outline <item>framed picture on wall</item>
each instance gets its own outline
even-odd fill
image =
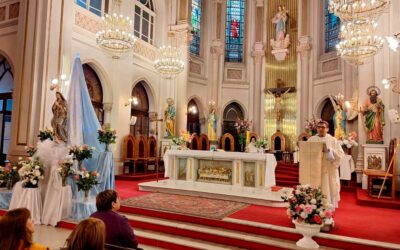
[[[165,153],[168,149],[171,149],[171,141],[169,140],[161,140],[160,143],[160,157],[163,157]]]
[[[383,170],[383,172],[386,168],[386,147],[382,145],[368,145],[368,144],[364,146],[364,169],[369,170]]]

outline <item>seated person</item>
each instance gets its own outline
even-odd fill
[[[258,148],[255,147],[256,139],[257,138],[253,137],[252,136],[251,141],[246,147],[246,152],[251,153],[256,153],[258,152]]]
[[[74,229],[69,236],[66,241],[66,247],[60,249],[65,250],[85,250],[89,249],[94,250],[103,250],[105,246],[105,226],[102,220],[94,218],[87,218],[89,219],[82,220]]]
[[[49,249],[45,246],[43,246],[32,242],[32,235],[34,232],[34,226],[31,219],[31,215],[30,211],[26,208],[19,208],[17,209],[11,210],[6,213],[1,217],[0,222],[0,249],[5,250],[44,250]]]
[[[105,224],[106,228],[106,243],[118,246],[136,249],[141,249],[137,248],[138,242],[135,236],[132,228],[129,223],[127,218],[117,213],[120,208],[120,202],[117,191],[106,189],[98,194],[96,198],[96,206],[98,211],[92,214],[91,217],[97,218],[102,220]]]

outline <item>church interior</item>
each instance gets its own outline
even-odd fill
[[[29,208],[31,222],[36,225],[33,241],[53,249],[65,247],[70,234],[97,210],[99,192],[110,189],[118,192],[118,213],[126,217],[142,249],[400,249],[400,178],[399,148],[400,138],[400,0],[43,0],[0,0],[0,216],[6,218],[12,209]],[[102,249],[137,249],[121,245],[111,245],[108,236]],[[0,249],[5,238],[0,228]]]

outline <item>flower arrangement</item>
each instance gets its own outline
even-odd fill
[[[268,144],[266,140],[263,138],[259,138],[259,140],[258,138],[254,144],[255,147],[259,149],[264,149],[266,148]]]
[[[70,146],[69,149],[69,154],[72,155],[73,155],[73,159],[77,160],[79,164],[80,169],[83,160],[91,158],[94,150],[95,150],[95,147],[90,147],[86,144],[83,145],[79,146]]]
[[[34,147],[30,145],[26,146],[25,145],[25,149],[27,153],[29,156],[30,157],[31,157],[36,153],[37,149]]]
[[[315,135],[317,132],[317,127],[318,123],[322,121],[321,119],[317,119],[313,114],[313,117],[305,122],[305,128],[306,130],[311,132],[312,135]]]
[[[53,131],[50,129],[47,128],[47,127],[44,129],[40,129],[39,132],[38,136],[40,141],[42,142],[48,139],[53,140],[54,135],[55,135]]]
[[[234,125],[236,129],[239,134],[241,133],[245,133],[246,131],[250,131],[250,128],[252,124],[252,121],[247,119],[243,120],[242,120],[238,118],[235,123]]]
[[[85,199],[86,197],[87,199],[89,190],[94,186],[99,184],[98,179],[98,173],[95,171],[88,171],[84,168],[83,167],[81,171],[77,171],[77,173],[75,176],[76,183],[78,188],[78,191],[83,190],[85,193]]]
[[[344,149],[345,147],[349,149],[353,147],[354,146],[358,146],[358,143],[356,141],[357,136],[356,132],[352,131],[354,132],[350,132],[346,137],[341,139],[342,140],[338,140],[339,143]]]
[[[15,183],[19,180],[19,176],[17,171],[17,167],[16,166],[10,167],[12,166],[8,166],[4,167],[0,166],[0,187],[3,186],[7,186],[8,189],[11,189],[14,183]]]
[[[71,176],[75,174],[75,172],[73,168],[73,160],[69,159],[71,160],[63,160],[59,162],[59,166],[58,171],[62,179],[62,185],[65,186],[66,186],[66,181],[68,176]]]
[[[18,164],[20,167],[18,171],[20,178],[22,181],[22,186],[26,188],[37,188],[38,186],[39,179],[43,179],[44,177],[44,171],[43,167],[38,158],[35,159],[23,160],[20,157],[20,162],[19,160]]]
[[[296,223],[319,224],[324,224],[326,220],[330,220],[332,217],[332,213],[331,206],[326,198],[322,193],[320,188],[311,187],[310,185],[297,185],[293,190],[290,196],[282,197],[283,200],[288,203],[287,215]]]
[[[181,136],[172,138],[172,142],[174,145],[178,145],[186,147],[186,144],[191,142],[195,134],[196,133],[191,134],[186,130],[180,130],[180,135]]]
[[[98,139],[100,143],[102,143],[106,144],[106,148],[108,148],[108,145],[111,144],[115,144],[116,142],[116,130],[112,130],[109,126],[104,127],[103,125],[102,128],[98,130]]]

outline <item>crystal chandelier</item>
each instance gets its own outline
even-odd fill
[[[329,0],[329,10],[341,19],[342,22],[352,20],[369,20],[378,18],[388,6],[390,1],[388,0]]]
[[[119,15],[115,14],[110,15],[106,14],[106,15],[102,17],[103,25],[102,30],[96,33],[96,41],[99,47],[111,54],[113,58],[118,58],[122,55],[132,50],[136,39],[132,33],[133,29],[132,26],[132,22],[129,17],[124,17],[123,15]]]
[[[161,46],[158,50],[158,57],[154,62],[154,68],[165,78],[172,78],[176,76],[183,71],[185,64],[185,62],[181,59],[182,57],[182,52],[180,48],[172,46]],[[173,32],[169,32],[168,36],[173,38]]]
[[[349,21],[341,26],[340,37],[340,42],[336,45],[337,53],[338,55],[347,61],[352,64],[359,65],[365,63],[369,58],[373,56],[382,48],[385,40],[381,37],[373,34],[378,24],[374,21]]]

